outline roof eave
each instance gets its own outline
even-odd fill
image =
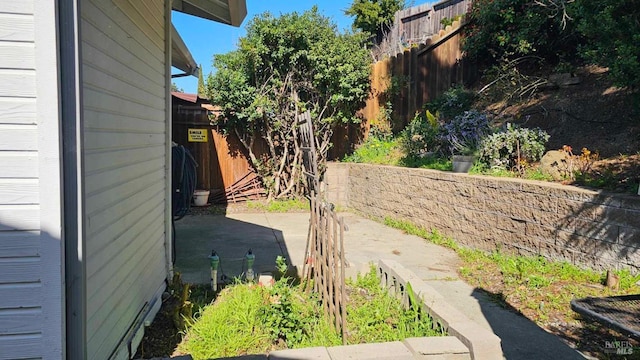
[[[187,75],[192,75],[197,77],[199,72],[198,66],[189,50],[181,37],[172,23],[172,33],[171,37],[172,43],[172,50],[171,54],[172,66],[182,71]]]
[[[246,0],[172,0],[172,6],[173,10],[222,23],[234,26],[239,28],[247,14]]]

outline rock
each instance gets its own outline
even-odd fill
[[[581,83],[581,79],[569,73],[560,73],[558,74],[551,74],[549,77],[549,82],[559,87],[567,87],[572,85],[576,85]]]
[[[258,285],[263,287],[270,288],[275,282],[273,277],[272,274],[268,273],[260,273],[258,279]]]
[[[567,169],[568,171],[567,157],[566,153],[560,150],[553,150],[547,152],[542,158],[540,162],[540,168],[543,173],[551,176],[555,180],[565,180],[568,176]]]

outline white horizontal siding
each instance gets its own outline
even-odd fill
[[[34,151],[28,152],[2,151],[0,154],[0,174],[0,179],[31,179],[38,178],[38,153]]]
[[[87,352],[89,358],[101,359],[110,356],[147,302],[151,301],[166,279],[165,266],[164,231],[166,178],[165,173],[165,147],[167,140],[165,117],[164,11],[162,0],[118,0],[111,2],[88,0],[83,2],[82,11],[84,149],[84,214],[86,229],[87,323]]]
[[[163,144],[165,136],[164,133],[158,133],[159,129],[150,129],[146,132],[139,132],[124,129],[117,132],[108,129],[100,130],[93,129],[86,132],[86,144],[85,148],[88,150],[106,150],[111,149],[115,150],[137,146],[142,146],[146,147],[151,146],[157,146]]]
[[[84,87],[84,103],[85,109],[97,112],[103,112],[112,113],[117,116],[128,116],[133,118],[152,119],[163,119],[164,114],[164,110],[139,103],[132,99],[126,97],[126,95],[119,95],[102,92],[98,89],[94,89],[90,87]]]
[[[21,14],[32,15],[34,11],[33,1],[21,1],[0,1],[0,13],[9,14]]]
[[[0,336],[0,348],[3,352],[0,352],[0,360],[14,360],[18,358],[27,359],[32,359],[41,358],[43,353],[42,348],[42,335],[38,332],[33,334],[26,334],[16,335]]]
[[[164,47],[158,47],[147,39],[149,34],[144,34],[136,25],[132,26],[130,19],[117,8],[110,3],[102,1],[90,1],[83,2],[82,10],[83,14],[82,20],[87,22],[93,24],[98,33],[93,33],[83,38],[83,43],[95,43],[93,39],[105,35],[122,45],[125,53],[132,53],[130,54],[113,54],[119,57],[126,59],[133,55],[139,61],[147,65],[154,71],[164,77],[164,71],[159,71],[164,68]],[[83,16],[89,14],[100,14],[100,16]],[[157,8],[149,11],[163,11]],[[155,2],[161,7],[163,5],[158,1]],[[122,2],[133,1],[131,0],[125,0]],[[157,52],[159,48],[163,52]],[[150,16],[148,12],[145,16]]]
[[[158,152],[151,149],[158,147],[151,147],[147,148],[137,148],[121,149],[109,152],[94,153],[92,156],[95,160],[93,162],[94,167],[89,170],[87,165],[87,177],[91,177],[91,181],[87,184],[86,191],[87,196],[91,196],[97,193],[108,191],[110,187],[114,187],[131,180],[157,170],[157,162],[163,158],[164,154]],[[97,159],[108,157],[109,154],[113,155],[118,153],[127,154],[133,154],[129,157],[119,157],[111,162],[107,163],[98,161]],[[111,179],[115,177],[119,177],[119,182],[115,182]]]
[[[39,306],[35,308],[24,308],[6,309],[0,310],[0,321],[3,325],[3,329],[0,329],[0,336],[4,335],[25,334],[39,333],[42,319],[42,314]]]
[[[120,75],[127,76],[132,75],[134,79],[142,80],[141,86],[145,86],[145,82],[156,84],[158,86],[164,86],[164,83],[158,81],[158,72],[153,68],[148,66],[141,61],[140,54],[135,54],[127,51],[124,43],[109,37],[105,34],[99,31],[95,24],[85,21],[81,22],[84,30],[91,31],[94,35],[91,39],[87,39],[83,42],[85,55],[85,60],[93,64],[102,68],[110,68],[119,67]]]
[[[146,202],[145,197],[154,200],[156,193],[164,188],[164,181],[157,181],[163,170],[155,168],[151,171],[131,180],[120,180],[112,183],[101,191],[91,194],[87,194],[87,199],[91,204],[86,207],[86,212],[90,221],[97,221],[103,224],[110,223],[110,220],[117,220],[121,215],[121,211],[133,210],[138,207],[142,203]],[[99,218],[109,211],[116,214],[116,218],[107,217]],[[114,194],[118,194],[118,198],[114,198]],[[128,174],[123,173],[122,176],[128,176]]]
[[[0,231],[0,258],[36,257],[40,255],[40,235],[38,232],[16,231]],[[0,308],[2,308],[1,301],[0,302]]]
[[[0,40],[5,41],[30,42],[34,42],[34,19],[32,14],[26,14],[4,13],[0,13]],[[27,3],[32,3],[32,1],[23,0]]]
[[[0,123],[5,124],[27,124],[36,125],[36,99],[32,98],[0,98]]]
[[[41,278],[44,270],[41,258],[40,218],[38,168],[38,131],[37,122],[35,38],[34,2],[29,0],[0,2],[0,359],[38,358],[46,355],[42,350],[43,295]]]
[[[135,239],[149,229],[159,229],[164,225],[157,219],[162,211],[159,207],[161,203],[152,204],[141,206],[140,210],[144,210],[148,211],[148,215],[143,218],[138,222],[127,227],[122,234],[118,234],[118,238],[114,241],[102,242],[94,244],[98,249],[94,251],[99,251],[105,255],[100,261],[95,261],[90,264],[87,270],[87,278],[97,282],[98,280],[107,281],[110,279],[104,275],[109,271],[115,272],[120,269],[107,269],[113,263],[118,263],[122,264],[129,254],[126,252],[131,250],[140,251],[135,246],[142,246],[144,242],[136,242]],[[96,234],[96,239],[101,240],[105,240],[109,239],[108,233],[104,231]],[[98,306],[97,302],[92,305]]]
[[[0,88],[0,97],[19,97],[34,98],[36,91],[36,79],[34,70],[14,69],[0,69],[0,81],[3,85]]]
[[[95,67],[91,64],[86,64],[83,68],[83,77],[84,85],[100,91],[104,93],[109,93],[116,96],[120,94],[137,94],[134,100],[140,104],[143,104],[155,109],[160,108],[163,103],[163,91],[159,91],[157,86],[145,89],[131,79],[125,79],[121,73],[117,70],[112,73],[106,72],[107,69]]]
[[[0,284],[23,283],[31,283],[40,281],[40,261],[39,257],[23,257],[19,258],[0,258]]]
[[[131,64],[122,63],[112,57],[110,50],[116,49],[121,52],[121,47],[107,45],[103,42],[96,44],[84,43],[85,59],[96,67],[101,69],[118,68],[119,72],[113,75],[121,80],[133,85],[144,91],[149,91],[156,92],[164,86],[163,82],[159,84],[154,77],[156,73],[147,67],[139,65],[138,61]],[[104,41],[115,42],[112,38]]]
[[[164,226],[160,223],[152,237],[139,248],[133,248],[131,253],[122,257],[128,261],[122,261],[122,267],[113,273],[113,277],[105,282],[103,286],[97,288],[93,297],[88,300],[88,313],[92,314],[87,325],[88,333],[93,333],[96,341],[102,341],[99,337],[99,329],[104,327],[113,329],[118,327],[113,325],[127,326],[146,302],[152,299],[145,296],[146,292],[154,292],[163,284],[157,275],[164,275],[164,265],[151,256],[145,254],[156,254],[164,251]],[[100,301],[106,297],[113,298],[114,309],[110,309],[104,306],[100,306]],[[153,281],[141,283],[138,278],[145,278]],[[112,315],[114,311],[119,314],[123,313],[119,318]],[[111,293],[104,290],[108,288],[112,289]],[[135,272],[136,276],[130,276],[131,272]]]
[[[8,42],[0,42],[0,68],[5,69],[21,69],[26,70],[31,69],[35,69],[35,64],[34,43]]]
[[[4,309],[24,307],[31,308],[39,307],[42,297],[42,289],[39,282],[33,282],[31,283],[20,283],[0,285],[0,291],[3,291],[7,295],[0,298],[0,308]]]
[[[40,220],[39,205],[0,205],[0,231],[10,231],[19,230],[26,231],[39,230],[39,222]]]
[[[38,145],[37,140],[38,131],[36,125],[4,125],[0,124],[0,151],[26,151],[37,150]]]
[[[149,131],[149,129],[157,129],[159,125],[163,125],[165,120],[159,119],[145,118],[143,113],[133,118],[136,120],[132,122],[132,117],[124,115],[111,113],[107,115],[103,112],[89,108],[85,108],[85,112],[88,116],[95,117],[99,126],[95,128],[85,128],[85,130],[99,132],[120,132],[124,131],[141,134]],[[101,122],[100,120],[105,119],[106,117],[109,121]]]
[[[0,179],[0,204],[31,205],[39,204],[39,194],[38,190],[39,184],[37,179]]]

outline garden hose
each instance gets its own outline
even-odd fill
[[[196,172],[197,164],[195,160],[188,150],[183,145],[174,145],[172,148],[172,171],[173,193],[173,201],[172,206],[174,219],[178,220],[185,216],[190,208],[192,199],[196,186]]]
[[[172,239],[172,263],[175,263],[175,226],[174,222],[184,217],[188,212],[190,208],[192,199],[196,186],[196,173],[197,163],[189,151],[183,146],[174,143],[172,147]]]

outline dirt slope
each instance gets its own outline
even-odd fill
[[[541,89],[533,96],[517,104],[507,106],[502,102],[484,102],[485,108],[499,118],[519,124],[526,127],[538,127],[548,132],[551,136],[547,145],[548,150],[561,149],[563,145],[570,145],[578,155],[583,147],[600,154],[600,161],[594,164],[594,176],[607,177],[607,190],[631,192],[640,181],[640,113],[639,96],[627,90],[614,87],[608,78],[606,69],[594,66],[588,66],[577,69],[571,81],[578,84],[563,86],[548,86]]]

